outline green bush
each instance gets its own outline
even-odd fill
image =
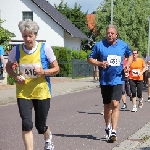
[[[16,80],[15,79],[8,75],[7,78],[7,84],[12,85],[16,84]]]
[[[57,76],[67,77],[71,77],[72,73],[72,59],[75,59],[86,60],[88,55],[89,55],[90,51],[84,52],[86,51],[80,50],[81,51],[76,50],[72,50],[65,47],[54,47],[53,45],[54,54],[55,54],[60,67],[60,72]]]
[[[60,67],[60,73],[57,75],[55,76],[67,77],[71,77],[72,75],[72,59],[76,59],[85,60],[87,59],[87,57],[91,51],[92,50],[90,50],[86,52],[82,50],[78,51],[79,50],[72,50],[65,47],[59,47],[53,46],[52,48],[54,51],[54,53],[56,57]],[[16,84],[16,83],[15,79],[8,75],[7,82],[7,83],[11,85]]]

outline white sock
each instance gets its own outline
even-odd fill
[[[52,138],[52,133],[50,131],[50,138],[44,141],[47,142],[51,142]]]
[[[106,125],[106,129],[110,129],[111,128],[110,123],[107,127]]]
[[[116,133],[116,130],[113,129],[112,132]]]
[[[143,100],[143,98],[139,99],[140,102],[144,101]]]
[[[133,105],[133,108],[136,108],[136,105]]]

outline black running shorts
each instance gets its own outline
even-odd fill
[[[101,85],[101,92],[103,100],[103,104],[107,104],[111,103],[112,100],[120,101],[122,96],[122,86],[124,85],[121,84],[117,84],[119,85],[112,85],[114,86],[106,85]]]

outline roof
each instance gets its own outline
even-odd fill
[[[76,27],[65,17],[55,8],[47,1],[45,0],[30,0],[34,3],[44,12],[59,25],[68,33],[73,37],[81,38],[84,39],[88,39],[88,37],[80,30]]]

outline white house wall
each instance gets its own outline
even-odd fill
[[[81,39],[72,37],[67,33],[65,32],[64,36],[65,38],[64,46],[67,47],[68,47],[75,50],[80,50],[81,44]]]
[[[9,2],[6,0],[0,0],[0,17],[2,20],[6,20],[2,25],[4,28],[13,33],[17,36],[12,39],[13,40],[22,40],[22,38],[20,32],[18,28],[18,24],[22,19],[22,12],[25,11],[33,11],[33,20],[37,22],[40,28],[37,40],[45,40],[52,46],[66,46],[70,48],[77,47],[78,50],[80,46],[80,39],[72,38],[71,37],[69,34],[67,36],[67,32],[64,36],[64,30],[56,23],[45,13],[30,0],[9,0]]]

